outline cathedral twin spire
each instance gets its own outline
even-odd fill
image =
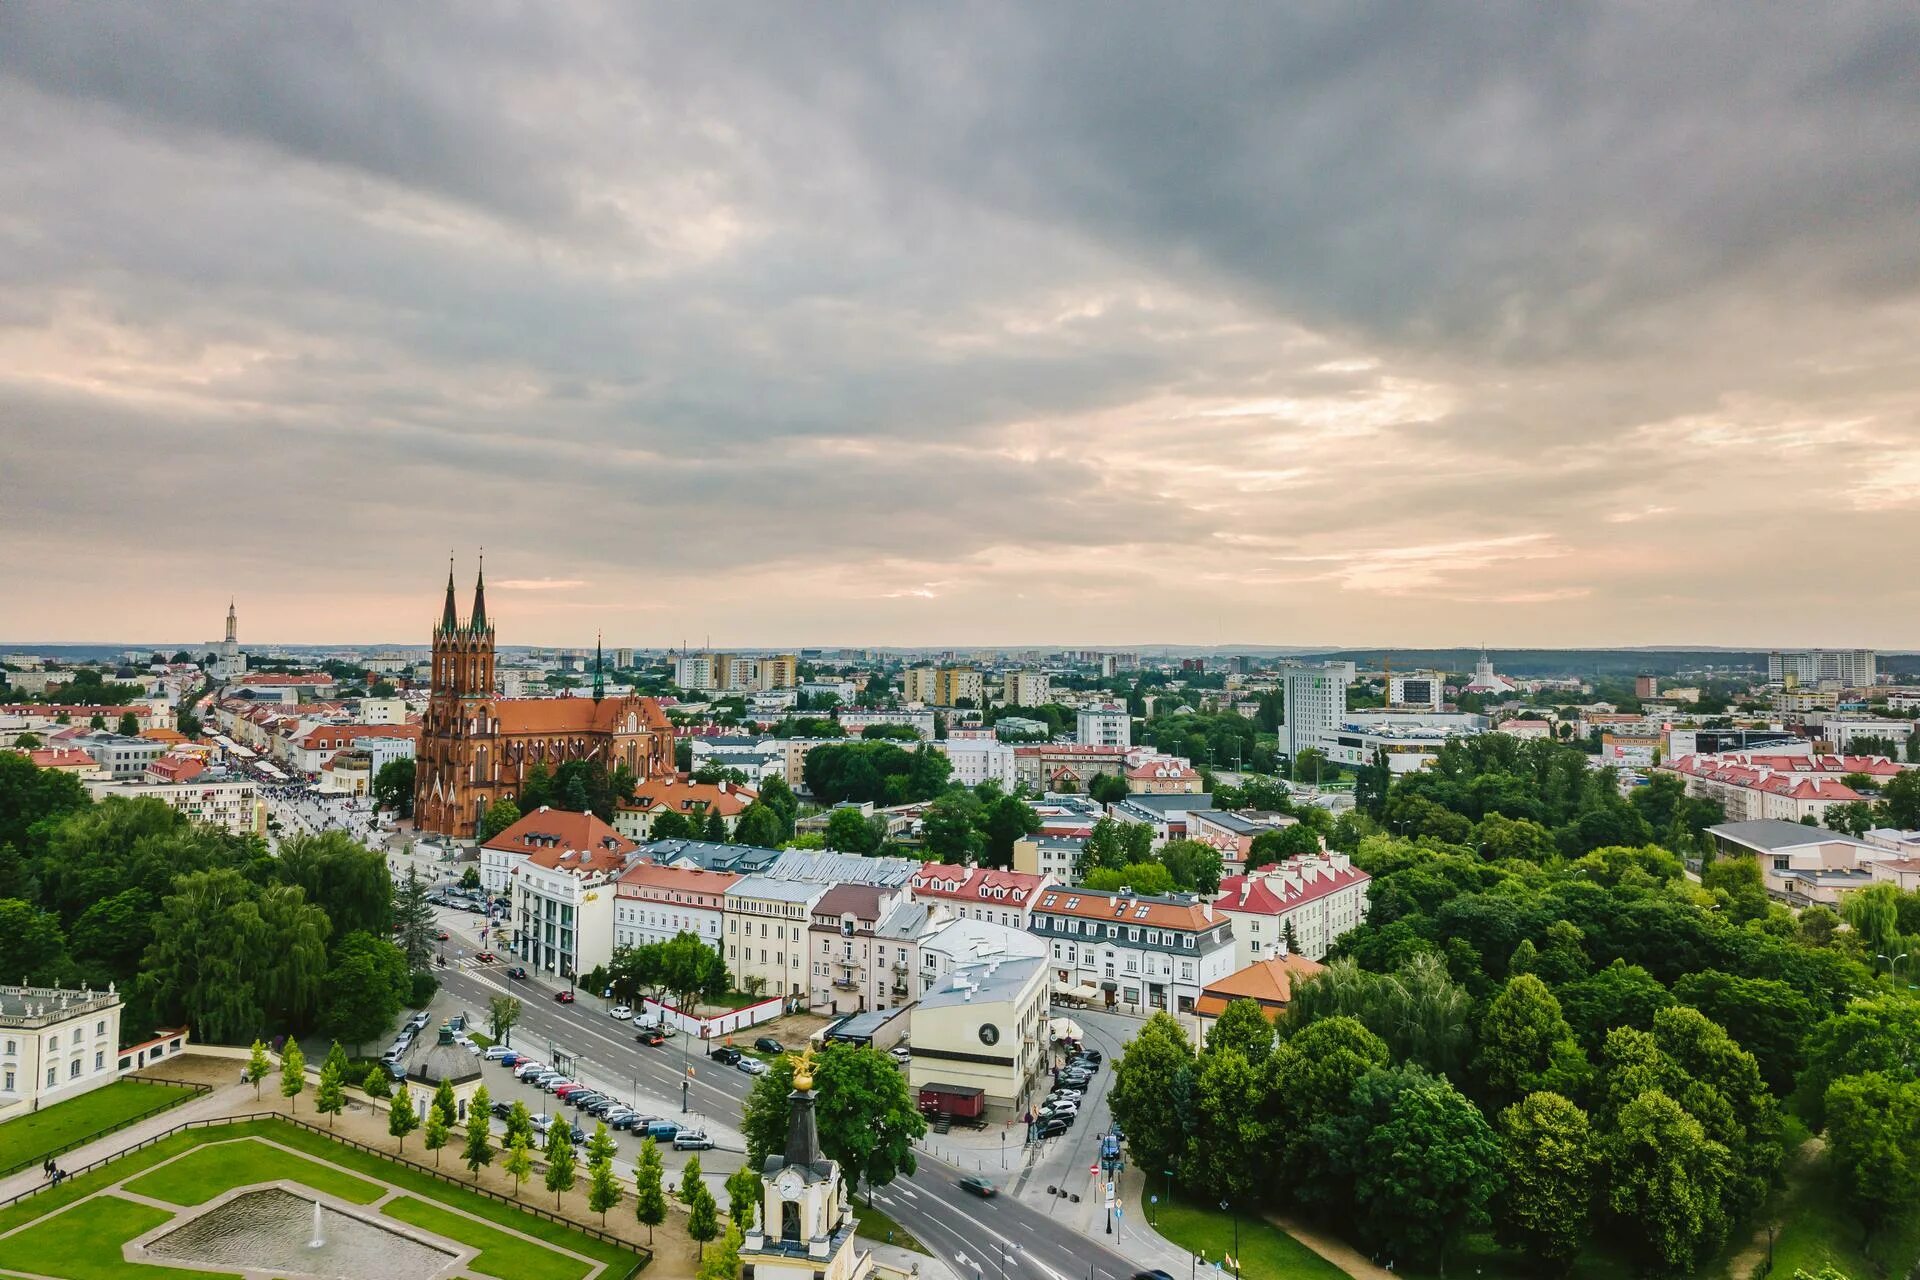
[[[458,618],[453,563],[450,555],[449,576],[442,616],[438,629],[439,633],[448,634],[462,631],[480,633],[488,630],[484,592],[484,560],[482,556],[474,594],[472,613],[464,628]]]

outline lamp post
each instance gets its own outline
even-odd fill
[[[1233,1219],[1233,1257],[1236,1277],[1240,1272],[1240,1266],[1239,1262],[1240,1248],[1238,1237],[1238,1224],[1237,1209],[1233,1208],[1228,1200],[1224,1199],[1220,1202],[1221,1211],[1226,1212],[1231,1212]]]

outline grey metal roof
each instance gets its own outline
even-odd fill
[[[644,843],[639,849],[640,855],[663,865],[684,862],[709,871],[728,871],[746,874],[763,872],[781,856],[780,851],[759,846],[735,845],[699,840],[664,839]]]
[[[963,965],[941,974],[933,989],[923,994],[919,1002],[922,1008],[946,1007],[968,1003],[988,1003],[1012,999],[1046,968],[1046,957],[1032,957]]]
[[[797,903],[810,903],[827,892],[829,885],[788,880],[766,875],[751,875],[741,878],[725,891],[728,898],[752,898]]]
[[[831,885],[846,883],[889,886],[905,885],[921,865],[911,859],[875,857],[829,851],[814,851],[790,849],[780,853],[764,874],[777,878]]]
[[[1865,842],[1839,832],[1780,819],[1762,819],[1721,824],[1707,829],[1710,834],[1752,847],[1772,851],[1801,847],[1817,843],[1842,842],[1862,848],[1873,848]]]

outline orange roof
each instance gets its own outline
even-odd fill
[[[1207,904],[1136,895],[1123,895],[1119,892],[1076,888],[1049,888],[1035,907],[1036,911],[1093,919],[1118,921],[1192,931],[1205,931],[1224,921],[1225,917],[1210,915]]]
[[[637,785],[632,802],[620,808],[648,811],[668,810],[685,813],[699,807],[731,818],[740,813],[758,797],[752,789],[725,783],[699,783],[682,774],[646,780]]]
[[[149,765],[147,771],[168,782],[181,783],[188,781],[205,771],[206,767],[203,761],[191,757],[179,756],[164,756]]]
[[[637,847],[592,813],[577,813],[543,806],[483,844],[486,849],[525,854],[540,866],[560,866],[564,855],[586,851],[602,856],[610,854],[623,857]]]
[[[620,731],[629,709],[638,714],[640,728],[658,732],[669,731],[672,727],[654,699],[632,696],[597,700],[583,697],[503,700],[489,704],[503,734],[613,733]]]
[[[89,771],[98,767],[93,757],[86,751],[76,748],[55,748],[34,749],[28,753],[31,761],[36,767],[44,769],[73,769]]]
[[[1196,1011],[1204,1016],[1218,1017],[1232,999],[1252,999],[1260,1003],[1271,1021],[1290,1001],[1294,982],[1322,973],[1325,966],[1299,955],[1289,954],[1262,960],[1223,978],[1205,988],[1196,1005]]]
[[[618,896],[640,897],[648,896],[647,891],[713,894],[720,897],[742,877],[736,873],[667,866],[648,861],[641,861],[628,868],[619,878]]]
[[[157,727],[146,729],[141,731],[138,736],[145,739],[170,744],[177,744],[189,741],[188,737],[175,729],[167,727]]]

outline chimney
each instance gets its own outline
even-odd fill
[[[1210,924],[1213,920],[1213,905],[1210,899],[1202,900],[1201,907],[1204,917]]]

